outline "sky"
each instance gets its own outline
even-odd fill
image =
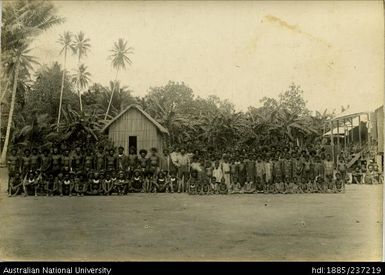
[[[342,104],[365,110],[372,110],[383,104],[384,82],[384,34],[383,9],[381,1],[299,2],[280,1],[250,2],[215,1],[211,2],[196,1],[192,2],[162,1],[149,2],[103,1],[53,1],[57,7],[58,14],[66,19],[65,23],[54,27],[40,35],[33,44],[33,53],[41,63],[63,62],[58,41],[59,35],[65,31],[76,33],[82,31],[90,38],[91,50],[86,58],[82,60],[92,75],[91,81],[105,85],[116,76],[108,58],[114,42],[123,37],[135,51],[131,57],[133,63],[124,71],[119,72],[118,79],[132,90],[135,96],[144,96],[150,87],[166,85],[168,81],[183,82],[193,89],[195,95],[203,97],[215,95],[233,102],[238,110],[246,111],[248,106],[260,106],[262,97],[276,97],[287,89],[292,82],[300,86],[311,110],[339,110]],[[67,68],[72,71],[76,66],[76,57],[70,56]]]

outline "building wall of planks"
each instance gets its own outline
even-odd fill
[[[108,130],[108,135],[109,139],[113,142],[114,146],[122,146],[125,148],[125,152],[128,153],[129,143],[129,136],[137,136],[137,150],[144,149],[148,150],[153,147],[157,148],[160,153],[163,149],[163,136],[155,125],[146,117],[142,113],[136,109],[132,108],[122,115],[118,120],[111,124]]]
[[[376,139],[378,142],[378,151],[383,153],[384,151],[384,106],[381,106],[381,107],[375,110],[375,119]]]

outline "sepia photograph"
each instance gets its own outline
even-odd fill
[[[113,1],[3,0],[1,4],[0,95],[0,262],[145,262],[382,262],[384,258],[383,237],[384,125],[384,1]],[[12,269],[5,267],[1,274],[111,274],[108,268],[85,267]],[[320,274],[364,274],[326,270]],[[381,274],[381,269],[373,269],[370,274]]]

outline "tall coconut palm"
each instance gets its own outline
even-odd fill
[[[126,69],[126,64],[132,65],[132,62],[128,55],[133,53],[133,48],[131,47],[127,47],[127,42],[121,38],[119,38],[117,42],[114,43],[114,47],[111,51],[112,53],[109,57],[111,60],[112,67],[116,70],[116,74],[114,83],[116,83],[118,74],[120,70],[125,69]],[[105,120],[106,120],[109,113],[110,108],[114,93],[115,87],[112,91],[110,100],[107,109],[104,119]]]
[[[29,55],[30,49],[28,49],[28,44],[24,44],[24,45],[14,51],[14,56],[13,61],[15,65],[13,80],[13,87],[12,91],[11,104],[9,114],[7,127],[4,145],[0,159],[0,162],[3,163],[5,162],[9,141],[11,128],[13,117],[15,106],[17,86],[18,86],[18,80],[21,64],[24,64],[24,66],[30,67],[32,63],[37,63],[33,57]]]
[[[60,96],[59,107],[57,123],[57,129],[59,132],[59,127],[61,115],[62,103],[65,75],[66,66],[67,54],[68,50],[70,50],[74,53],[75,52],[75,48],[73,44],[72,43],[72,34],[67,31],[60,35],[58,43],[62,46],[62,48],[60,52],[60,54],[64,53],[64,58],[63,69],[61,85]]]
[[[31,40],[42,32],[57,24],[64,22],[64,19],[56,15],[56,9],[52,2],[44,1],[38,1],[18,0],[16,1],[8,1],[4,2],[2,12],[1,47],[1,61],[2,65],[7,64],[13,64],[14,70],[7,77],[13,79],[13,86],[12,97],[14,100],[19,76],[19,71],[23,61],[22,54],[24,52]],[[0,163],[4,164],[6,158],[11,127],[14,109],[15,100],[11,101],[10,113],[8,119],[8,123],[6,137],[7,142],[4,145],[0,159]],[[2,92],[2,100],[4,95],[6,91]],[[6,57],[10,55],[10,59]]]
[[[88,84],[90,80],[91,74],[87,71],[87,67],[83,64],[80,64],[76,72],[73,76],[72,78],[72,82],[76,85],[78,89],[79,101],[80,105],[80,109],[81,111],[83,110],[82,107],[81,95],[80,91],[88,86]]]
[[[82,58],[87,56],[88,51],[89,51],[91,46],[90,41],[90,39],[85,37],[85,34],[81,31],[76,35],[74,36],[74,40],[72,44],[72,45],[74,49],[74,53],[77,54],[78,60],[78,66],[80,66],[80,62]]]
[[[81,71],[80,65],[81,66],[80,62],[83,57],[87,56],[87,52],[89,51],[91,46],[90,41],[90,39],[85,37],[85,34],[81,31],[76,35],[75,36],[72,45],[74,49],[74,53],[77,54],[78,60],[78,71]],[[78,86],[78,92],[80,108],[81,112],[83,109],[81,95],[80,91],[81,87]]]

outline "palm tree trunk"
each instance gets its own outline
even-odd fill
[[[2,109],[3,103],[2,103],[6,93],[7,92],[10,81],[10,79],[8,76],[5,88],[1,95],[0,102],[0,151],[2,147],[1,145],[2,137],[2,131],[1,133],[2,125]]]
[[[62,102],[64,86],[65,72],[66,67],[66,63],[67,49],[65,49],[64,56],[64,62],[62,78],[61,85],[60,97],[59,106],[58,116],[57,125],[57,131],[59,131],[60,122],[62,106]]]
[[[17,59],[16,63],[14,79],[13,88],[12,92],[11,105],[9,113],[7,128],[4,144],[2,152],[0,159],[0,164],[5,164],[7,154],[11,128],[13,117],[14,109],[15,107],[16,95],[18,78],[20,62],[20,56],[18,56]]]
[[[78,89],[79,102],[80,106],[80,111],[82,112],[83,111],[82,100],[80,90],[80,86]]]
[[[116,84],[118,72],[118,69],[116,72],[116,75],[112,91],[110,100],[108,106],[104,119],[105,120],[106,120],[109,112],[113,97]]]
[[[0,103],[2,103],[8,89],[9,83],[10,83],[10,79],[11,78],[7,77],[7,81],[5,87],[2,92],[1,95],[0,99]]]
[[[81,96],[80,89],[80,84],[78,83],[78,92],[79,102],[80,110],[82,113],[83,109]],[[78,61],[78,68],[80,72],[80,63],[81,55],[80,57],[80,52],[79,50]],[[81,80],[79,78],[78,82]]]

